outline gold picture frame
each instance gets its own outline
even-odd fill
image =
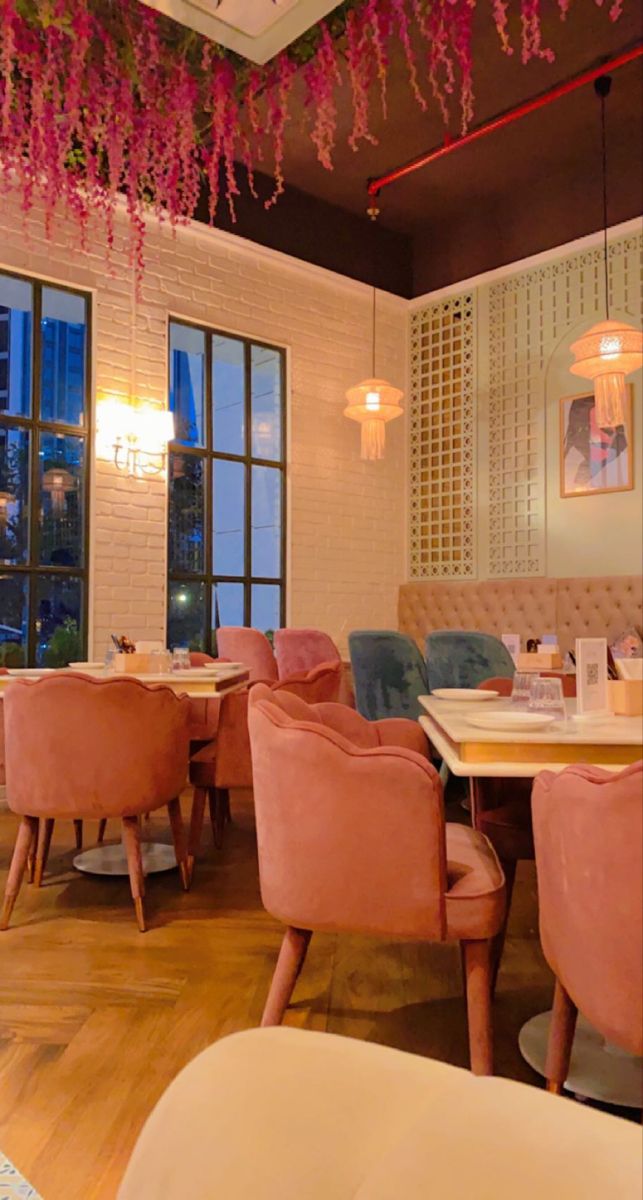
[[[560,401],[560,494],[563,499],[633,490],[634,484],[633,444],[633,384],[626,387],[626,422],[613,430],[600,430],[592,419],[594,410],[594,393],[590,392],[562,397]]]

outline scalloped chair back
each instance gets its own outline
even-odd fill
[[[249,627],[222,627],[216,631],[217,653],[229,661],[242,663],[250,670],[249,683],[261,680],[278,680],[277,663],[271,645],[264,633]]]
[[[350,633],[348,641],[354,681],[357,711],[370,720],[392,717],[406,717],[416,720],[421,712],[417,697],[428,692],[428,687],[425,663],[417,646],[412,639],[395,631],[376,630],[372,631],[363,630]]]
[[[475,631],[456,631],[448,630],[427,634],[425,644],[428,684],[431,692],[439,688],[474,688],[491,677],[513,678],[515,667],[509,651],[500,640],[492,635]]]

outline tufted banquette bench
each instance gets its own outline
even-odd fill
[[[457,581],[419,581],[402,584],[399,594],[399,629],[416,640],[423,652],[427,632],[443,629],[475,630],[500,635],[505,632],[519,633],[523,639],[547,633],[556,633],[563,653],[573,648],[576,637],[592,636],[613,639],[631,625],[641,630],[643,623],[643,580],[639,575],[569,578],[539,578],[461,582]]]

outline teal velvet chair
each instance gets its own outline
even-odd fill
[[[374,630],[352,631],[348,640],[358,712],[371,721],[389,717],[403,717],[416,719],[422,711],[418,703],[418,696],[427,694],[428,688],[425,664],[417,645],[411,638],[394,631]]]
[[[429,691],[444,687],[475,688],[482,682],[491,677],[513,678],[515,667],[510,654],[502,642],[492,635],[475,631],[438,631],[427,635],[425,646]]]

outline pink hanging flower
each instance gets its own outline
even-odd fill
[[[332,169],[332,153],[335,141],[336,123],[336,105],[334,97],[335,87],[341,83],[341,77],[336,57],[335,47],[327,26],[322,22],[320,29],[320,43],[314,59],[304,67],[303,76],[307,91],[306,106],[314,110],[316,114],[315,121],[311,131],[311,138],[317,150],[317,156],[321,164],[328,169]]]
[[[358,10],[350,10],[347,17],[346,28],[347,47],[346,53],[349,76],[352,91],[353,113],[353,126],[348,140],[352,150],[357,151],[360,139],[375,145],[378,140],[369,132],[369,90],[373,75],[373,65],[368,53],[368,43],[366,39],[364,25]]]
[[[277,57],[274,75],[266,90],[267,113],[268,117],[266,131],[272,134],[274,150],[274,168],[275,186],[272,196],[263,203],[266,210],[274,205],[284,190],[285,184],[283,170],[285,128],[289,118],[288,101],[297,67],[285,51]]]
[[[205,40],[195,56],[182,34],[182,51],[155,10],[133,0],[0,0],[0,185],[17,188],[25,215],[39,196],[43,206],[46,232],[50,234],[59,203],[79,223],[82,244],[91,212],[104,219],[108,261],[114,242],[114,216],[119,197],[125,198],[131,231],[130,254],[139,288],[143,273],[146,214],[151,211],[174,226],[194,215],[204,174],[210,187],[210,218],[214,221],[222,185],[233,220],[237,194],[236,163],[243,163],[254,196],[253,171],[269,138],[273,148],[275,189],[265,207],[273,205],[284,190],[285,130],[295,107],[295,78],[302,78],[311,139],[321,165],[330,170],[337,129],[337,88],[343,85],[340,56],[345,55],[352,107],[352,126],[348,141],[355,151],[364,141],[377,144],[370,127],[370,101],[376,86],[386,115],[390,46],[393,35],[402,44],[411,90],[423,110],[426,106],[418,63],[418,44],[423,42],[422,64],[447,128],[453,124],[453,105],[458,91],[463,131],[473,119],[473,18],[479,0],[363,0],[348,10],[342,41],[334,40],[330,21],[320,24],[317,51],[300,72],[293,52],[284,52],[265,67],[238,68],[226,54]],[[504,53],[510,54],[509,19],[513,12],[521,17],[523,62],[536,56],[552,62],[553,52],[542,44],[540,0],[491,0],[490,9]],[[610,20],[618,20],[624,0],[608,0]],[[572,0],[557,0],[561,18],[565,19]],[[203,129],[204,112],[211,122]]]
[[[540,7],[540,0],[521,0],[522,48],[522,61],[525,65],[532,57],[541,58],[551,63],[556,58],[551,49],[542,47],[541,36]]]
[[[507,14],[509,6],[509,0],[492,0],[493,12],[496,27],[500,40],[503,52],[510,56],[513,54],[513,49],[510,43],[507,30],[508,20]],[[561,6],[569,3],[569,0],[559,0]]]
[[[427,103],[419,85],[416,56],[410,39],[409,18],[406,8],[406,0],[391,0],[392,12],[396,19],[398,33],[404,50],[411,89],[418,103],[424,112],[427,108]]]

